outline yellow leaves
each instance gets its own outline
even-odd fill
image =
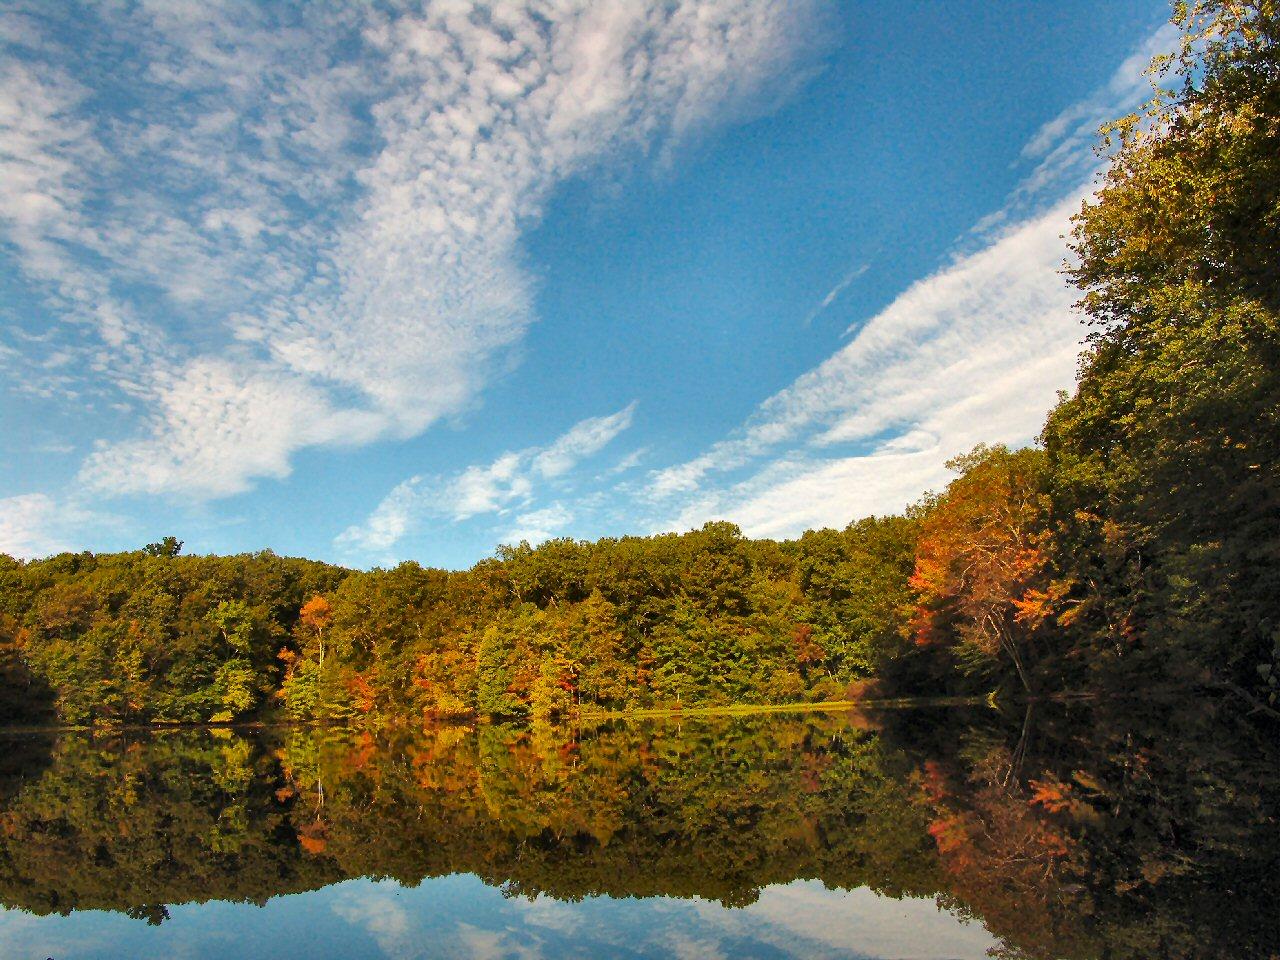
[[[1101,782],[1083,770],[1077,770],[1072,773],[1072,780],[1085,789],[1098,794],[1103,793],[1105,789]]]
[[[1067,628],[1071,627],[1086,609],[1086,605],[1081,602],[1073,602],[1057,614],[1056,621],[1059,626],[1063,628]]]
[[[1034,627],[1040,625],[1048,618],[1052,611],[1054,598],[1050,591],[1030,589],[1022,597],[1014,600],[1013,604],[1016,611],[1014,620]]]

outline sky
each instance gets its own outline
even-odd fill
[[[26,559],[64,550],[127,550],[172,534],[200,554],[271,549],[366,568],[408,560],[459,569],[492,554],[497,544],[684,530],[726,518],[753,536],[781,537],[898,510],[949,480],[945,461],[979,443],[1031,444],[1058,391],[1071,389],[1084,328],[1063,275],[1069,219],[1097,184],[1096,128],[1146,98],[1145,64],[1175,42],[1163,0],[842,3],[744,0],[383,4],[0,0],[0,551]]]

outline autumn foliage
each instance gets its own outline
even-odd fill
[[[919,596],[910,624],[917,645],[948,643],[960,645],[970,662],[1006,658],[1029,690],[1032,683],[1027,662],[1036,632],[1046,616],[1046,500],[1044,494],[1044,457],[1039,450],[978,447],[972,454],[951,461],[949,466],[962,473],[933,503],[921,523],[914,571],[909,582]]]

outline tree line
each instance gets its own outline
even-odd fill
[[[476,715],[502,720],[557,721],[588,710],[839,698],[852,681],[872,676],[909,648],[902,608],[912,564],[914,522],[904,517],[861,521],[842,531],[818,531],[788,543],[747,539],[730,523],[713,523],[688,534],[510,547],[468,570],[451,572],[404,563],[390,570],[354,571],[265,552],[231,557],[182,556],[176,541],[118,554],[65,554],[29,563],[0,559],[0,629],[6,655],[5,700],[11,718],[42,707],[68,722],[228,723],[282,711],[292,719],[354,725],[380,725]]]
[[[1152,63],[1157,92],[1149,105],[1103,129],[1107,173],[1074,220],[1068,271],[1092,328],[1074,393],[1061,397],[1034,448],[981,447],[952,461],[957,479],[899,516],[870,518],[789,541],[752,540],[726,522],[683,534],[509,546],[469,570],[449,572],[412,564],[367,573],[264,553],[231,557],[183,556],[173,537],[134,553],[64,554],[30,563],[0,556],[0,710],[10,718],[50,708],[64,721],[210,722],[245,719],[276,708],[298,719],[366,723],[471,715],[542,722],[592,710],[839,698],[869,679],[912,693],[986,690],[1135,692],[1161,685],[1221,690],[1252,712],[1276,715],[1280,678],[1280,20],[1275,1],[1205,2],[1175,6],[1182,46]]]

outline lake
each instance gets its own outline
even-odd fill
[[[379,735],[303,729],[135,731],[9,735],[0,742],[0,957],[69,959],[98,957],[689,958],[1273,957],[1280,952],[1276,754],[1268,735],[1206,703],[1064,706],[898,709],[619,720],[584,727],[452,727]]]

